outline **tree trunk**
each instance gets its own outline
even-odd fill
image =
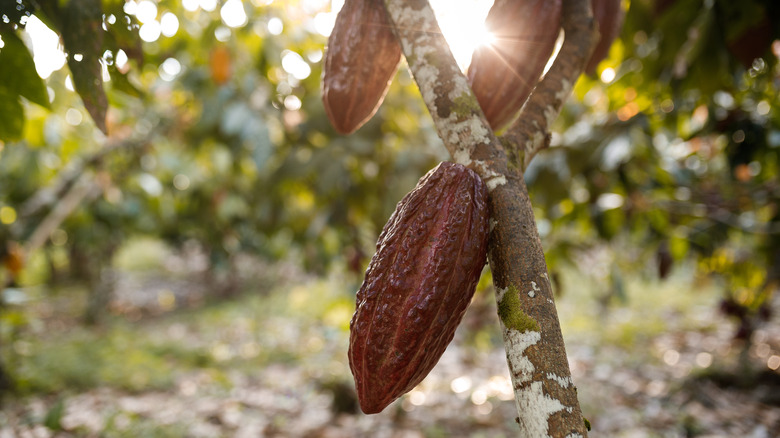
[[[85,312],[83,318],[84,322],[89,325],[97,325],[103,322],[114,292],[117,280],[117,272],[113,266],[112,259],[119,245],[113,243],[109,243],[104,247],[99,247],[93,254],[95,257],[89,262],[95,266],[90,273],[89,287]]]
[[[535,112],[523,115],[500,141],[491,130],[464,76],[457,65],[443,37],[427,0],[384,0],[408,64],[441,137],[453,160],[474,170],[483,178],[489,190],[490,232],[489,260],[496,288],[498,309],[516,401],[521,436],[585,437],[587,433],[572,380],[544,256],[522,170],[535,153],[547,145],[548,126],[555,119],[581,71],[595,41],[589,0],[564,0],[562,23],[568,36],[554,65],[533,93],[523,110]],[[510,162],[506,153],[516,159]]]

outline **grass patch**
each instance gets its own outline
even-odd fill
[[[718,324],[726,320],[700,321],[689,316],[691,309],[702,308],[710,309],[716,307],[722,293],[713,285],[696,285],[692,272],[682,272],[663,281],[645,278],[638,275],[629,276],[625,284],[625,296],[623,300],[613,300],[606,307],[600,306],[598,298],[609,285],[597,283],[592,279],[573,269],[563,271],[565,285],[575,285],[557,303],[564,337],[576,343],[587,343],[593,345],[612,345],[634,351],[638,346],[672,329],[702,330],[702,324]]]
[[[14,376],[18,390],[23,394],[36,393],[54,393],[64,390],[82,390],[105,385],[133,392],[169,388],[174,383],[177,373],[195,368],[207,367],[212,364],[210,356],[197,348],[190,348],[172,341],[159,341],[125,323],[116,323],[106,330],[96,331],[77,327],[64,334],[42,338],[28,338],[15,344],[24,343],[23,351],[14,354]]]
[[[135,237],[130,239],[122,245],[114,256],[113,263],[116,268],[129,271],[158,271],[166,258],[171,256],[171,250],[165,243],[158,239],[151,237]]]
[[[269,293],[245,293],[235,300],[219,302],[196,309],[183,310],[160,317],[133,322],[110,317],[102,327],[92,328],[81,326],[74,315],[63,315],[57,318],[39,316],[33,307],[23,309],[28,322],[13,336],[13,341],[0,344],[0,352],[10,365],[20,395],[67,393],[99,387],[109,387],[131,392],[172,389],[182,375],[199,370],[211,375],[215,381],[226,381],[227,370],[253,373],[270,363],[293,364],[304,362],[313,355],[344,345],[351,315],[354,308],[354,297],[345,291],[340,278],[326,278],[292,286],[280,286]],[[49,300],[41,298],[37,305]],[[54,322],[57,327],[46,327]]]
[[[189,435],[186,425],[176,423],[172,424],[162,425],[158,422],[135,415],[130,415],[126,413],[120,413],[109,418],[105,427],[101,432],[100,436],[106,438],[177,438]]]

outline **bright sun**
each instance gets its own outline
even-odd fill
[[[473,51],[479,46],[491,43],[494,39],[484,26],[484,22],[489,10],[493,4],[493,0],[429,0],[433,8],[439,25],[459,66],[464,70],[470,63]],[[331,0],[331,13],[319,13],[314,21],[315,26],[321,34],[328,36],[334,24],[336,15],[343,5],[344,0]]]
[[[490,0],[428,0],[433,8],[439,25],[459,66],[464,70],[470,63],[473,51],[479,46],[491,43],[494,39],[484,26],[485,19],[494,1]],[[330,0],[331,6],[331,12],[318,13],[314,20],[315,28],[323,35],[328,36],[332,29],[338,12],[344,4],[344,0]]]
[[[434,10],[440,27],[451,48],[453,55],[461,68],[465,70],[471,60],[473,51],[481,45],[489,44],[493,41],[493,37],[484,26],[484,21],[493,2],[492,0],[431,0],[430,3]]]

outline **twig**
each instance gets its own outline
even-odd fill
[[[92,200],[99,195],[101,188],[100,184],[96,182],[92,168],[100,164],[104,158],[118,151],[125,150],[132,150],[147,145],[153,137],[168,129],[170,123],[164,119],[156,121],[151,127],[138,130],[128,138],[120,140],[111,140],[101,149],[70,166],[59,175],[57,180],[50,186],[40,189],[20,206],[20,219],[28,219],[54,204],[51,209],[35,227],[29,237],[23,237],[24,228],[23,220],[19,220],[10,228],[13,238],[23,242],[23,253],[27,256],[41,248],[54,230],[64,221],[86,200]],[[0,282],[1,290],[11,281],[9,276],[4,282]]]
[[[100,193],[101,188],[94,180],[94,175],[88,173],[81,176],[64,196],[34,230],[24,245],[24,254],[30,254],[42,247],[53,231],[85,200],[90,200],[95,198]]]
[[[100,164],[104,158],[120,150],[130,150],[142,147],[168,126],[167,122],[158,121],[149,129],[144,129],[144,133],[135,132],[136,134],[124,139],[112,139],[99,150],[87,156],[75,159],[68,163],[64,169],[57,175],[57,179],[49,186],[41,188],[26,200],[19,208],[19,218],[31,217],[57,201],[81,176],[87,170]]]
[[[589,1],[571,0],[563,0],[561,25],[565,35],[563,43],[551,67],[529,97],[515,122],[502,137],[509,144],[519,149],[513,151],[518,157],[522,157],[522,165],[524,170],[536,154],[550,145],[549,129],[552,123],[558,116],[572,89],[583,69],[597,41],[597,33],[592,14]]]

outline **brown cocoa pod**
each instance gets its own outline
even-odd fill
[[[349,362],[355,381],[361,409],[368,414],[377,413],[421,382],[438,361],[448,345],[470,302],[486,260],[488,234],[487,189],[477,174],[464,166],[444,161],[420,179],[416,187],[401,200],[379,236],[376,252],[369,263],[364,281],[356,296],[356,309],[350,324]]]
[[[379,107],[399,66],[401,54],[401,48],[393,32],[382,0],[346,0],[336,19],[333,30],[328,40],[323,69],[322,84],[322,97],[327,116],[336,130],[343,134],[350,134],[359,128],[373,116]]]
[[[610,47],[622,28],[625,12],[622,7],[622,0],[592,0],[591,4],[594,18],[598,24],[599,32],[599,40],[585,67],[585,72],[589,74],[594,74],[599,63],[608,55]]]
[[[468,71],[468,79],[488,121],[493,129],[498,129],[513,119],[537,83],[553,51],[560,31],[561,9],[561,0],[496,0],[488,13],[485,23],[488,31],[493,35],[494,41],[475,50]]]

